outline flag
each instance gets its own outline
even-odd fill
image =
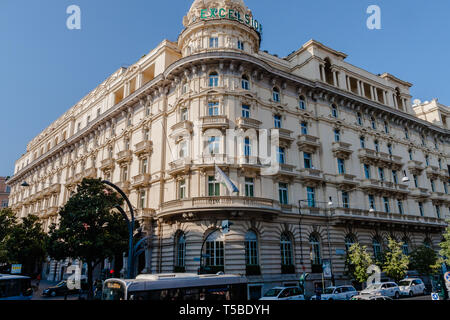
[[[239,190],[233,183],[225,173],[216,165],[215,170],[215,177],[216,181],[220,182],[225,184],[230,193],[240,192],[239,191]]]

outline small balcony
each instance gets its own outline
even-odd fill
[[[410,172],[411,173],[416,175],[420,175],[424,169],[423,164],[421,161],[413,160],[409,160],[407,164],[408,169]]]
[[[107,158],[101,161],[100,169],[103,171],[112,170],[114,167],[115,159],[111,158]]]
[[[376,193],[382,191],[386,188],[386,186],[383,188],[380,181],[375,179],[365,179],[361,181],[361,188],[367,190],[368,192],[372,192]]]
[[[378,161],[377,151],[369,149],[365,148],[366,149],[359,149],[358,152],[358,156],[363,163],[371,164],[376,165]]]
[[[299,150],[305,152],[310,153],[314,153],[320,148],[321,144],[318,137],[309,135],[299,135],[297,144],[299,148]]]
[[[410,189],[410,196],[414,198],[425,199],[423,198],[427,198],[431,195],[430,194],[428,190],[429,189],[424,188],[414,188]]]
[[[206,116],[200,118],[202,123],[202,129],[205,130],[213,128],[220,129],[225,129],[229,128],[229,121],[227,117],[225,116]]]
[[[333,153],[336,158],[349,159],[353,152],[351,149],[351,144],[343,142],[334,142],[332,145],[332,151]]]
[[[172,135],[181,132],[186,131],[190,133],[192,132],[193,128],[193,124],[191,121],[187,120],[185,120],[177,123],[171,127]]]
[[[294,140],[292,137],[292,135],[293,131],[281,128],[274,128],[273,127],[272,132],[275,130],[278,130],[279,134],[279,138],[280,142],[284,143],[290,146],[290,145]]]
[[[169,163],[169,174],[173,176],[187,173],[190,170],[192,162],[190,158],[186,157],[187,158],[182,158]]]
[[[132,151],[130,150],[125,150],[118,153],[117,154],[117,160],[116,160],[118,164],[129,162],[131,162],[132,158]]]
[[[139,157],[143,155],[146,155],[151,153],[153,148],[153,144],[152,141],[143,141],[135,145],[135,155]]]
[[[340,174],[336,176],[336,182],[342,189],[349,188],[355,187],[359,183],[355,180],[356,176],[355,175],[345,174]]]
[[[300,180],[301,180],[303,184],[310,186],[316,186],[323,182],[323,174],[321,170],[309,168],[305,168],[298,170],[300,173]]]
[[[444,193],[440,192],[431,192],[430,198],[435,205],[444,203],[447,199],[446,195]]]
[[[245,118],[241,117],[236,119],[236,127],[240,129],[248,130],[249,129],[253,129],[258,130],[262,124],[262,122],[258,120],[250,118]]]
[[[133,177],[133,188],[140,188],[145,187],[149,185],[151,179],[151,175],[149,174],[140,174],[138,175]]]
[[[439,177],[440,173],[440,171],[438,167],[432,166],[427,166],[425,170],[426,174],[429,179],[437,179]]]

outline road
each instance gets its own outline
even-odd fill
[[[54,282],[43,280],[40,283],[38,290],[33,293],[33,297],[32,300],[63,300],[66,298],[63,296],[50,297],[42,296],[42,294],[43,290],[51,286],[55,286],[58,282]],[[74,294],[76,295],[69,295],[67,296],[67,300],[78,300],[79,298],[78,294]]]

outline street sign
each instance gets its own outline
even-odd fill
[[[431,297],[433,301],[440,300],[439,295],[438,293],[433,293],[432,292]]]
[[[228,220],[223,220],[221,225],[223,234],[226,234],[230,232],[230,228],[233,223],[232,223]]]
[[[444,278],[447,284],[449,284],[450,282],[450,272],[446,272],[444,276]]]
[[[331,270],[330,261],[326,260],[323,260],[323,264],[322,266],[323,270],[323,274],[324,278],[331,278]]]
[[[336,249],[336,255],[345,255],[346,254],[346,250],[344,249]]]
[[[21,272],[22,265],[20,264],[12,264],[11,269],[11,274],[20,274]]]

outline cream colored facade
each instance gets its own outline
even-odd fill
[[[201,247],[208,234],[220,226],[222,220],[232,221],[231,232],[218,238],[224,246],[224,269],[226,273],[246,274],[246,234],[251,229],[256,235],[257,261],[262,275],[248,276],[257,290],[297,281],[302,271],[312,273],[310,284],[322,280],[314,265],[329,259],[337,283],[345,282],[343,249],[348,235],[371,249],[375,238],[384,246],[389,235],[407,241],[410,250],[428,240],[436,249],[449,216],[450,197],[447,192],[450,135],[447,127],[422,115],[430,111],[411,106],[410,84],[389,74],[375,75],[345,62],[346,55],[312,40],[287,57],[281,58],[259,50],[260,34],[244,22],[220,17],[220,13],[240,12],[241,19],[252,13],[241,0],[195,1],[183,21],[185,28],[175,43],[166,40],[131,67],[118,70],[29,143],[25,154],[17,161],[14,176],[8,181],[11,186],[10,204],[20,217],[35,214],[42,218],[45,228],[58,219],[58,208],[64,205],[75,186],[84,176],[107,179],[121,187],[129,196],[150,239],[146,253],[145,272],[173,272],[175,264],[181,265],[188,272],[197,272]],[[215,153],[199,156],[194,151],[199,146],[192,138],[196,130],[203,139],[225,135],[228,129],[273,129],[280,120],[279,141],[285,160],[274,175],[262,174],[262,164],[248,162],[241,148],[231,149],[222,136]],[[214,176],[215,162],[220,164],[224,159],[233,161],[220,166],[240,190],[239,195],[231,195],[223,184],[219,194],[211,196],[209,178]],[[185,241],[183,258],[179,264],[177,243],[182,233]],[[201,19],[212,8],[222,8],[217,18]],[[292,253],[292,264],[287,253],[283,264],[280,244]],[[374,206],[370,211],[369,196],[373,196]],[[32,187],[20,187],[26,180]],[[410,182],[403,182],[404,171]],[[305,157],[310,157],[310,165],[305,164]],[[317,259],[311,259],[318,247]]]

